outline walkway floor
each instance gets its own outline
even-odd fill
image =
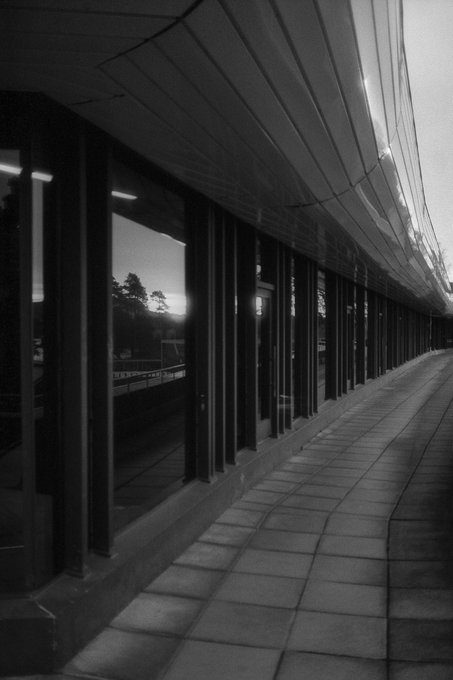
[[[94,676],[117,680],[400,680],[451,680],[453,676],[453,559],[452,536],[453,500],[453,353],[428,358],[348,412],[233,505],[159,577],[155,580],[91,643],[64,668],[64,676]]]

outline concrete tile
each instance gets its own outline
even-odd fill
[[[263,481],[258,484],[254,487],[255,490],[274,491],[274,492],[287,493],[292,491],[298,487],[298,484],[290,481],[286,481],[268,477]]]
[[[222,577],[224,576],[224,572],[215,570],[191,568],[180,565],[172,565],[145,588],[145,592],[156,592],[204,599],[210,596]]]
[[[358,536],[380,538],[386,538],[387,534],[387,521],[382,519],[349,515],[341,513],[333,513],[326,524],[325,533],[328,534],[343,536]]]
[[[175,560],[176,564],[204,567],[214,569],[227,569],[238,554],[238,549],[231,547],[199,542],[195,542]]]
[[[369,461],[351,460],[346,459],[342,456],[337,459],[329,464],[329,469],[336,470],[343,470],[347,469],[354,470],[363,474],[363,471],[368,469],[371,464]]]
[[[288,512],[273,511],[267,518],[263,524],[263,528],[297,532],[304,533],[314,533],[318,534],[322,532],[328,515],[327,513],[312,512],[301,509],[293,514],[290,514],[291,508],[287,508]]]
[[[274,505],[278,503],[286,497],[286,493],[272,491],[252,489],[242,496],[242,500],[265,504],[266,505]]]
[[[338,476],[330,471],[322,471],[313,476],[309,482],[317,485],[326,484],[330,486],[337,486],[342,488],[349,484],[352,486],[356,483],[356,479],[347,479],[343,477]]]
[[[148,592],[139,595],[117,616],[113,619],[110,625],[114,628],[123,630],[152,633],[168,633],[176,635],[183,635],[192,623],[201,608],[202,601],[190,598],[185,598]]]
[[[319,484],[305,484],[298,490],[294,493],[308,496],[312,496],[322,498],[342,499],[350,491],[350,486],[343,486],[339,487],[321,483]]]
[[[215,599],[283,608],[296,608],[305,584],[305,579],[277,577],[243,573],[233,573],[228,575],[215,595]]]
[[[331,511],[339,504],[337,499],[317,497],[306,495],[293,494],[282,502],[282,507],[293,507],[312,510]]]
[[[300,605],[300,609],[323,612],[340,613],[362,616],[385,617],[387,606],[387,591],[385,587],[321,581],[310,579],[305,588]]]
[[[380,538],[341,536],[336,536],[328,535],[322,537],[317,551],[321,554],[340,555],[354,557],[365,557],[379,559],[386,559],[387,555],[387,544],[386,539]]]
[[[288,462],[280,466],[280,470],[288,472],[294,472],[304,474],[312,474],[318,470],[318,466],[305,463],[301,462],[297,463],[292,462]]]
[[[298,652],[285,652],[276,680],[350,680],[355,677],[359,680],[387,680],[386,663],[381,661],[366,659],[350,658],[339,656]]]
[[[453,620],[453,590],[435,589],[395,588],[390,588],[390,617],[394,618],[413,619],[422,619]]]
[[[408,473],[399,471],[378,471],[370,470],[366,475],[367,478],[370,479],[380,480],[393,482],[396,481],[405,481],[408,477]]]
[[[346,468],[337,468],[329,465],[319,474],[329,474],[341,480],[343,485],[347,482],[351,482],[352,483],[357,480],[362,476],[363,472],[350,469]]]
[[[344,583],[353,583],[367,585],[385,586],[387,582],[387,574],[386,561],[373,559],[320,555],[316,555],[313,564],[310,576],[311,579]]]
[[[386,620],[382,618],[377,618],[326,613],[298,611],[288,642],[288,649],[326,654],[340,655],[375,659],[386,659]]]
[[[64,675],[82,675],[99,676],[116,680],[157,680],[162,670],[170,660],[180,643],[180,639],[121,631],[110,628],[106,628],[101,634],[90,643],[65,666]]]
[[[453,621],[413,620],[389,619],[389,658],[393,660],[416,661],[446,661],[453,662]]]
[[[452,556],[451,541],[449,533],[445,531],[434,523],[423,521],[392,521],[390,527],[389,554],[391,559],[410,560],[438,560],[447,559]]]
[[[212,601],[189,634],[190,639],[203,639],[211,641],[260,647],[280,648],[284,645],[294,614],[291,610],[286,609],[220,601]]]
[[[288,482],[292,482],[296,484],[303,482],[311,478],[311,474],[299,473],[284,471],[279,469],[269,474],[267,479],[287,481]]]
[[[392,587],[409,588],[438,588],[453,589],[453,561],[405,560],[398,561],[390,561],[390,583]]]
[[[231,509],[238,510],[256,511],[261,513],[262,517],[269,512],[269,506],[265,504],[247,501],[243,501],[242,499],[236,502],[235,502]]]
[[[162,680],[204,680],[273,680],[280,655],[279,650],[257,648],[192,640],[188,640],[183,645],[180,652]]]
[[[201,535],[198,540],[201,542],[206,542],[234,546],[240,546],[246,543],[255,530],[254,528],[250,527],[235,526],[231,525],[217,523],[213,523],[206,532]]]
[[[217,520],[218,523],[233,524],[233,525],[253,527],[257,525],[262,520],[264,513],[256,511],[246,510],[233,507],[224,512]]]
[[[370,479],[366,474],[362,479],[357,482],[356,488],[360,489],[381,490],[385,490],[389,489],[393,491],[400,491],[404,489],[407,480],[401,481],[394,480],[390,481],[388,480],[384,480]]]
[[[255,535],[250,543],[250,547],[271,550],[282,550],[292,552],[297,552],[313,554],[316,549],[319,539],[319,534],[282,531],[266,529],[261,529]]]
[[[251,549],[246,549],[241,556],[235,565],[233,571],[239,572],[289,577],[294,578],[306,578],[311,565],[312,559],[311,555],[302,554],[279,551],[274,551]]]
[[[391,662],[389,670],[389,680],[452,680],[453,676],[453,663],[444,663],[440,662],[434,663],[429,663]]]
[[[394,504],[386,503],[377,503],[365,501],[351,500],[348,498],[340,502],[337,508],[338,512],[385,518],[388,518],[394,509]]]
[[[383,489],[379,490],[375,489],[365,489],[355,487],[348,496],[348,499],[362,501],[364,500],[379,503],[396,503],[400,495],[400,490]]]

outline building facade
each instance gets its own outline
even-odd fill
[[[98,1],[90,10],[75,0],[64,11],[43,0],[30,10],[7,2],[2,9],[5,57],[1,71],[0,181],[1,297],[0,612],[3,673],[47,672],[63,663],[260,475],[373,389],[375,379],[385,379],[405,364],[451,344],[449,282],[424,200],[401,31],[401,8],[399,2],[239,2],[229,1],[127,3],[127,9]]]

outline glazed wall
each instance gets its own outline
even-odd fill
[[[1,235],[2,244],[0,366],[2,381],[1,406],[0,505],[1,589],[3,594],[31,591],[64,572],[83,577],[89,554],[112,555],[120,530],[195,479],[209,481],[239,459],[243,449],[259,450],[262,441],[281,437],[321,411],[326,404],[411,359],[447,343],[444,320],[429,317],[344,278],[245,223],[117,144],[114,140],[41,97],[4,95],[0,145]]]

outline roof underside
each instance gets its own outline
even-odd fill
[[[247,222],[280,239],[334,271],[401,301],[440,313],[447,311],[449,301],[447,277],[424,199],[401,30],[400,0],[248,0],[242,3],[237,0],[108,0],[27,0],[5,1],[0,6],[0,89],[41,92],[68,107]]]

